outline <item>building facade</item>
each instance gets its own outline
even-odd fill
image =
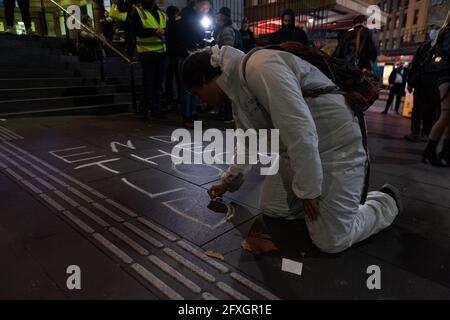
[[[410,55],[414,53],[418,46],[429,39],[428,33],[432,24],[438,25],[442,24],[450,7],[450,0],[384,0],[377,3],[383,10],[389,14],[386,24],[381,31],[379,38],[379,44],[383,54],[388,56],[405,55]]]
[[[65,37],[68,31],[65,25],[66,14],[54,3],[56,3],[65,8],[71,5],[76,5],[80,7],[82,15],[89,15],[93,20],[94,28],[101,33],[101,25],[100,21],[104,16],[104,9],[108,10],[111,5],[111,0],[56,0],[52,1],[48,0],[30,0],[30,10],[32,22],[32,27],[37,34],[52,37]],[[181,8],[185,6],[189,2],[186,0],[158,0],[158,3],[163,9],[170,5],[175,5]],[[16,5],[15,13],[16,23],[16,27],[18,34],[24,33],[25,29],[23,25],[19,8]],[[6,29],[3,0],[0,0],[0,33]],[[70,37],[73,37],[73,32],[69,31]]]

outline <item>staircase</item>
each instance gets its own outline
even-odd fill
[[[132,98],[130,82],[130,67],[118,57],[107,57],[104,69],[105,73],[104,81],[101,80],[100,63],[80,63],[77,56],[63,55],[65,39],[0,35],[0,118],[63,115],[98,114],[108,114],[132,111]],[[135,66],[135,77],[137,81],[140,77],[139,66]]]

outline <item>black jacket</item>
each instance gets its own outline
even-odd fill
[[[241,29],[240,32],[242,39],[243,48],[243,52],[247,53],[254,48],[256,44],[256,40],[253,33],[250,29],[245,30]]]
[[[271,35],[269,43],[272,44],[280,44],[287,41],[295,41],[308,46],[309,42],[306,32],[299,28],[295,27],[282,27],[282,28]]]
[[[422,75],[424,70],[422,70],[423,68],[423,62],[426,57],[428,52],[431,48],[431,41],[428,41],[421,45],[417,50],[412,61],[410,70],[408,74],[408,83],[411,87],[416,88],[420,86],[421,78]]]
[[[372,64],[376,61],[378,54],[378,45],[376,41],[374,33],[369,29],[361,25],[358,25],[344,33],[339,40],[339,42],[334,54],[336,58],[342,59],[353,65],[357,65],[358,68],[372,70]],[[356,63],[357,56],[356,51],[356,35],[359,30],[361,30],[360,39],[360,45],[358,55],[360,62]]]
[[[290,16],[290,25],[283,25],[282,28],[272,34],[269,41],[270,44],[280,44],[287,41],[293,41],[301,43],[305,45],[309,45],[309,40],[305,31],[299,28],[295,27],[295,15],[294,11],[290,9],[283,10],[281,17],[281,21],[283,21],[285,16]]]
[[[175,49],[178,56],[183,57],[187,57],[189,51],[205,47],[204,39],[205,37],[205,31],[201,24],[202,16],[194,9],[193,5],[189,5],[180,12],[180,18],[176,21],[177,37],[177,45]]]

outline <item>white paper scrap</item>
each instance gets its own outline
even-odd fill
[[[299,262],[288,259],[283,258],[282,261],[282,271],[283,271],[295,274],[300,275],[302,274],[302,270],[303,264]]]

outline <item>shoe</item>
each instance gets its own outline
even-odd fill
[[[405,136],[404,135],[404,139],[406,139],[408,141],[413,142],[415,143],[419,141],[419,139],[418,135],[411,135],[413,134]]]
[[[389,184],[384,184],[379,191],[383,193],[387,194],[393,198],[397,206],[398,210],[398,215],[402,214],[404,209],[402,201],[401,196],[400,190],[399,190],[395,187]]]
[[[31,29],[33,28],[28,28],[26,31],[26,35],[31,36],[37,36],[37,34]]]
[[[445,167],[445,166],[437,156],[436,148],[439,143],[439,141],[435,141],[430,139],[425,149],[422,154],[422,162],[425,163],[429,163],[434,166],[439,167]]]
[[[14,35],[18,34],[16,32],[16,30],[14,26],[11,27],[7,27],[7,30],[6,28],[5,34]]]
[[[446,167],[446,165],[434,154],[429,154],[425,152],[422,155],[422,162],[426,164],[428,163],[432,165],[432,166],[441,167]]]

